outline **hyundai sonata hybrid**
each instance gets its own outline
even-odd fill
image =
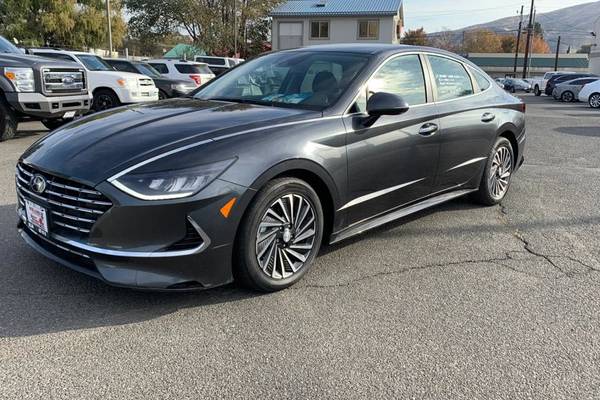
[[[312,47],[269,53],[236,67],[183,98],[108,110],[71,122],[34,143],[20,158],[16,170],[20,235],[31,247],[59,263],[117,286],[162,290],[189,290],[219,286],[235,280],[257,290],[274,291],[293,285],[309,270],[323,242],[334,243],[418,211],[468,194],[484,205],[498,204],[508,192],[512,176],[522,163],[525,143],[525,104],[503,90],[477,66],[453,54],[430,48],[388,45],[358,44]]]

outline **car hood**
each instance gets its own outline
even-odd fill
[[[91,73],[102,74],[115,77],[117,79],[151,79],[151,78],[145,75],[141,74],[121,71],[107,71],[101,70],[103,71],[90,71]]]
[[[60,67],[82,69],[80,65],[74,62],[63,61],[47,58],[32,55],[7,53],[0,53],[0,63],[1,65],[3,60],[8,66],[15,67],[35,67],[39,66]]]
[[[314,111],[200,100],[189,98],[182,98],[113,109],[77,120],[53,132],[32,145],[21,157],[22,161],[46,172],[94,186],[130,166],[164,152],[193,143],[247,130],[272,126],[272,124],[318,117],[323,114]]]

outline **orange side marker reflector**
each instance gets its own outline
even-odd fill
[[[229,215],[237,199],[237,198],[234,197],[225,204],[220,210],[220,213],[224,216],[222,217],[228,218]]]

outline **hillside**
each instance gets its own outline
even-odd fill
[[[562,36],[562,42],[561,51],[565,52],[569,44],[574,52],[579,49],[582,45],[591,43],[593,39],[590,33],[593,29],[595,21],[600,17],[600,0],[595,2],[583,4],[537,15],[536,19],[542,26],[545,32],[545,38],[549,42],[551,49],[555,49],[558,35]],[[519,21],[519,16],[514,16],[500,19],[486,23],[472,26],[450,32],[456,35],[456,40],[460,40],[463,31],[468,31],[483,28],[491,30],[498,33],[506,31],[516,34]],[[524,29],[527,26],[528,16],[524,16]]]

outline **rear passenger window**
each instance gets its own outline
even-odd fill
[[[150,65],[156,69],[156,70],[162,74],[168,74],[168,68],[166,64],[158,63],[150,63]]]
[[[178,72],[185,74],[210,74],[212,73],[208,66],[201,64],[175,64],[175,68],[176,68]]]
[[[450,100],[474,94],[472,83],[470,78],[462,64],[444,57],[432,56],[428,56],[434,76],[437,88],[437,101]]]
[[[395,94],[401,96],[408,104],[412,106],[426,103],[426,89],[423,71],[420,60],[418,55],[408,55],[395,58],[387,62],[373,77],[369,83],[368,89],[370,95],[380,92],[385,92]]]
[[[476,81],[480,91],[484,91],[488,89],[491,85],[489,81],[483,74],[476,70],[471,68],[472,75],[474,76],[475,81]]]

